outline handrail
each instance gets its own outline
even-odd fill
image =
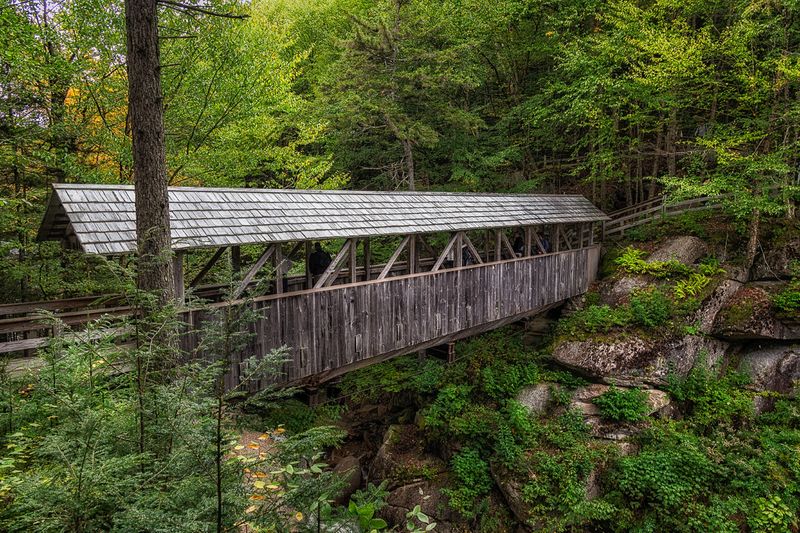
[[[0,335],[23,336],[24,338],[0,342],[0,354],[37,349],[45,346],[53,334],[53,328],[43,315],[28,316],[0,319]],[[465,270],[490,265],[494,265],[550,255],[564,254],[587,248],[592,248],[599,245],[590,245],[573,249],[527,257],[516,257],[499,261],[489,261],[480,264],[440,270],[435,272],[425,271],[391,277],[380,280],[374,279],[329,286],[324,288],[294,291],[260,296],[250,299],[255,303],[286,299],[302,296],[312,292],[326,292],[359,285],[390,282],[422,276],[442,274],[456,270]],[[130,306],[124,305],[114,307],[78,310],[52,313],[53,318],[70,327],[79,326],[104,317],[128,317],[135,309]],[[212,309],[228,305],[245,303],[245,299],[229,302],[219,302],[208,305]],[[181,309],[178,315],[187,315],[200,308]],[[398,262],[394,271],[402,271],[405,265]],[[420,261],[420,265],[430,266],[431,260]],[[375,265],[369,270],[377,271],[382,265]]]

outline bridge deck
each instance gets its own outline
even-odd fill
[[[581,249],[357,283],[262,297],[243,305],[251,305],[259,318],[250,324],[251,339],[241,354],[264,354],[285,344],[290,350],[290,358],[276,382],[324,381],[358,367],[391,357],[489,330],[539,312],[557,303],[586,292],[596,273],[600,250],[598,245]],[[185,311],[185,320],[191,327],[181,338],[185,351],[195,350],[200,344],[200,327],[215,316],[213,309]],[[234,357],[226,384],[229,388],[239,383],[241,358]],[[253,383],[254,389],[265,385]],[[196,354],[211,357],[215,354]]]

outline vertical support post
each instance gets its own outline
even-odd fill
[[[371,277],[371,259],[370,238],[363,239],[364,268],[365,273],[364,276],[364,281],[369,281]]]
[[[357,283],[357,253],[358,239],[352,239],[350,244],[349,253],[349,260],[348,258],[350,277],[350,283]]]
[[[180,251],[175,251],[173,259],[173,270],[175,289],[175,299],[178,305],[183,305],[185,301],[184,269],[183,262],[184,252]]]
[[[554,252],[560,252],[561,227],[560,223],[555,225],[553,242],[552,244]]]
[[[525,240],[524,257],[530,257],[532,254],[532,228],[528,226],[524,227]]]
[[[241,252],[239,246],[231,246],[231,266],[233,274],[236,276],[241,272]]]
[[[306,289],[310,289],[313,288],[313,283],[312,274],[310,270],[310,260],[312,252],[312,241],[305,241],[305,277]]]
[[[447,345],[447,363],[451,363],[455,362],[456,357],[455,356],[455,342],[448,342]]]
[[[484,240],[485,258],[485,262],[491,262],[491,230],[486,230],[484,233]]]
[[[408,270],[409,274],[414,274],[417,270],[417,235],[411,235],[408,244]]]
[[[454,266],[459,267],[463,266],[463,232],[457,232],[456,239],[454,246]]]
[[[276,244],[275,251],[273,257],[274,272],[275,294],[279,294],[283,293],[283,287],[284,273],[285,269],[283,252],[280,244]]]
[[[595,224],[595,222],[591,222],[589,225],[589,243],[588,241],[589,246],[595,245],[594,244]]]
[[[494,261],[502,261],[502,241],[501,230],[495,230],[495,243],[494,241],[495,247],[495,254]]]

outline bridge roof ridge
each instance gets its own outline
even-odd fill
[[[607,220],[607,216],[581,195],[556,195],[450,192],[306,190],[182,187],[169,187],[173,249],[187,249],[247,244],[378,236],[509,228],[533,225],[588,222]],[[88,253],[113,255],[133,252],[136,246],[133,186],[104,184],[53,184],[53,192],[38,235],[38,240],[65,240]]]

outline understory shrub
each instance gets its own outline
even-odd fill
[[[671,302],[664,293],[656,289],[638,291],[631,296],[630,302],[630,306],[632,322],[643,327],[652,328],[662,326],[668,322],[672,314],[672,306]]]
[[[648,400],[648,396],[646,392],[642,390],[634,388],[630,389],[622,389],[612,386],[606,392],[591,401],[599,408],[602,418],[609,420],[620,422],[636,422],[646,418],[649,410]]]
[[[659,279],[672,279],[686,276],[692,272],[690,267],[676,260],[672,259],[665,261],[651,261],[649,262],[644,259],[646,252],[632,247],[627,247],[615,261],[616,265],[623,271],[629,274],[642,275],[650,275]]]
[[[451,464],[452,470],[456,478],[457,484],[455,488],[443,489],[444,493],[448,496],[450,506],[465,517],[473,518],[476,505],[476,500],[489,492],[493,484],[489,470],[489,464],[482,459],[480,453],[472,448],[465,448],[452,457]]]

